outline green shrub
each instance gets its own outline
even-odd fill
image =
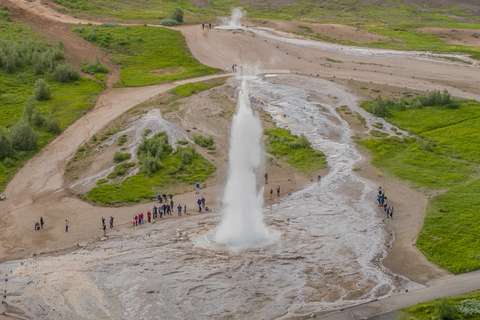
[[[55,134],[57,134],[61,132],[60,121],[52,116],[51,116],[45,120],[44,123],[44,127],[46,131]]]
[[[35,100],[40,101],[49,100],[51,96],[50,88],[48,84],[46,83],[44,79],[38,79],[35,83],[35,88],[33,93]]]
[[[113,172],[108,175],[109,180],[110,179],[114,179],[119,176],[123,176],[128,170],[130,168],[136,165],[134,164],[136,163],[130,162],[128,163],[124,163],[116,166]]]
[[[37,149],[38,135],[29,124],[22,120],[15,123],[10,130],[10,136],[13,148],[17,150],[24,151],[31,151]]]
[[[0,129],[0,159],[3,159],[10,156],[14,153],[14,149],[13,149],[11,140],[7,133],[5,129],[1,128]]]
[[[141,157],[140,166],[140,173],[145,174],[149,179],[152,175],[152,174],[159,170],[164,168],[164,166],[160,160],[160,159],[154,157],[149,155],[148,155]]]
[[[101,26],[104,27],[115,27],[119,25],[115,23],[111,23],[105,22],[106,23],[102,23]]]
[[[445,298],[442,298],[437,301],[435,305],[436,309],[437,317],[437,319],[442,320],[456,320],[457,318],[457,312],[455,307],[452,302]]]
[[[30,123],[32,119],[33,113],[35,109],[36,105],[36,101],[31,99],[30,99],[25,103],[25,107],[22,115],[22,119],[27,122]]]
[[[187,141],[183,140],[179,140],[176,142],[180,145],[186,145],[189,143]]]
[[[214,137],[210,136],[207,138],[202,135],[199,135],[194,137],[194,142],[202,147],[204,147],[205,148],[213,145],[213,138]]]
[[[8,6],[6,5],[2,5],[0,8],[0,9],[4,11],[8,11]]]
[[[177,20],[171,19],[166,19],[162,21],[161,20],[160,25],[167,26],[177,26],[181,24],[181,22],[180,24]]]
[[[194,147],[190,147],[186,148],[181,148],[176,151],[180,154],[181,162],[184,164],[190,164],[195,156],[196,155],[196,151]]]
[[[131,154],[127,153],[120,153],[119,151],[115,151],[113,159],[115,163],[118,163],[127,160],[131,158]]]
[[[64,83],[71,82],[75,81],[80,80],[80,75],[78,71],[73,67],[67,64],[63,64],[65,65],[60,65],[55,68],[54,76],[57,81]]]
[[[461,301],[459,306],[458,307],[458,311],[462,314],[468,316],[470,316],[476,314],[480,314],[480,300],[474,299],[465,299]]]
[[[15,167],[17,162],[13,160],[10,158],[5,158],[4,161],[4,166],[8,168],[12,168]]]
[[[33,111],[33,113],[31,119],[31,123],[37,127],[43,127],[45,123],[45,119],[42,114],[40,110],[37,108],[36,107]]]
[[[165,132],[160,132],[150,139],[144,139],[140,144],[138,148],[138,154],[139,158],[147,154],[155,158],[160,159],[170,154],[174,149],[169,145],[167,136]]]
[[[100,185],[105,183],[108,182],[108,179],[103,178],[97,181],[97,185]]]
[[[91,62],[85,61],[82,66],[80,71],[87,73],[91,75],[93,75],[96,73],[101,73],[105,74],[109,72],[109,69],[103,65],[99,62],[99,61],[97,56],[93,62]]]
[[[127,141],[127,135],[123,135],[121,136],[120,136],[118,140],[118,144],[116,145],[121,146]]]
[[[182,10],[178,8],[176,8],[171,17],[171,19],[172,19],[178,22],[178,23],[182,23],[183,21],[183,14],[184,14]]]

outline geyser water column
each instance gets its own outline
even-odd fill
[[[215,231],[214,242],[232,247],[247,247],[259,244],[266,240],[268,232],[263,221],[262,207],[263,203],[263,196],[261,190],[257,190],[256,171],[261,165],[263,154],[261,144],[262,135],[263,131],[259,117],[251,110],[246,80],[243,79],[239,93],[237,109],[232,121],[229,156],[229,174],[223,197],[222,220]]]

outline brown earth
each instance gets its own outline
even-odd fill
[[[417,32],[437,35],[438,37],[446,43],[456,45],[462,45],[469,46],[480,47],[480,28],[476,30],[468,29],[457,29],[439,28],[435,28],[423,28],[417,29]],[[472,35],[475,33],[477,34],[477,39]]]
[[[63,189],[66,165],[79,146],[128,109],[180,84],[197,80],[192,79],[169,84],[138,88],[109,89],[99,98],[95,107],[66,130],[20,170],[5,190],[8,199],[0,203],[1,221],[4,226],[0,235],[0,261],[26,257],[33,253],[52,252],[73,248],[80,242],[96,240],[102,234],[100,227],[100,217],[115,216],[115,232],[130,227],[132,215],[150,208],[153,203],[121,208],[106,208],[89,205]],[[336,51],[314,48],[256,35],[252,32],[235,32],[215,30],[202,30],[200,26],[186,26],[180,28],[193,55],[204,64],[222,69],[235,63],[256,65],[266,72],[288,72],[302,75],[323,77],[335,81],[340,81],[360,92],[366,87],[369,94],[388,87],[391,91],[447,89],[454,95],[480,100],[479,92],[480,84],[476,67],[442,61],[435,58],[419,58],[406,55],[349,54],[340,49]],[[409,190],[407,183],[386,175],[376,178],[377,169],[361,163],[361,174],[370,179],[379,182],[388,190],[399,190],[393,201],[397,210],[393,221],[388,222],[397,235],[385,263],[393,270],[422,283],[443,276],[444,272],[427,261],[413,246],[423,219],[426,195]],[[36,1],[30,2],[15,0],[23,9],[36,15],[24,21],[53,19],[57,21],[77,23],[83,21],[59,14]],[[219,183],[208,187],[205,191],[208,205],[215,209],[215,199],[222,193],[221,173],[217,174]],[[274,167],[267,169],[273,180],[270,184],[284,183],[291,173],[284,175]],[[176,203],[193,203],[197,196],[191,192],[176,197]],[[46,228],[40,232],[33,232],[33,225],[41,215],[46,221]],[[43,26],[53,36],[63,37],[66,29]],[[65,234],[63,222],[67,218],[70,222],[70,231]],[[309,178],[304,177],[297,184],[300,188]],[[405,210],[407,202],[413,210]],[[77,40],[72,40],[71,49]],[[328,63],[327,59],[338,61]],[[76,61],[81,61],[81,54]]]

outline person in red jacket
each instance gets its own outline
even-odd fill
[[[149,210],[147,213],[147,218],[149,223],[151,223],[151,214]]]

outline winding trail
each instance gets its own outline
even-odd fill
[[[214,75],[161,85],[138,88],[109,89],[100,96],[94,108],[67,129],[26,164],[11,181],[4,192],[8,198],[0,203],[1,221],[4,226],[0,238],[0,261],[22,258],[41,251],[47,246],[53,250],[61,250],[75,246],[79,242],[91,240],[96,235],[97,217],[118,214],[128,215],[135,207],[113,209],[93,206],[82,201],[62,188],[64,184],[64,172],[67,163],[79,146],[108,123],[132,107],[180,84],[219,77]],[[213,30],[203,30],[198,26],[185,26],[177,29],[183,33],[194,56],[203,64],[223,69],[235,63],[254,65],[266,72],[276,73],[281,72],[322,77],[333,80],[337,78],[368,82],[391,86],[421,90],[448,89],[453,95],[480,101],[480,80],[477,67],[425,56],[377,54],[374,49],[365,49],[365,53],[353,52],[339,46],[334,50],[329,47],[322,47],[321,43],[303,39],[289,38],[278,32],[252,29],[240,32]],[[426,271],[436,273],[433,277],[424,279],[430,287],[326,315],[316,315],[323,319],[351,319],[366,318],[419,302],[480,288],[479,271],[456,276],[448,275],[429,263],[412,245],[416,234],[404,244],[405,260],[420,260]],[[59,13],[37,0],[30,2],[22,0],[10,0],[29,12],[60,22],[76,24],[90,22]],[[31,212],[43,214],[47,221],[62,221],[67,211],[70,222],[78,226],[66,235],[59,237],[59,231],[48,229],[41,235],[22,232],[30,229],[37,219]],[[326,65],[327,58],[342,62]]]

